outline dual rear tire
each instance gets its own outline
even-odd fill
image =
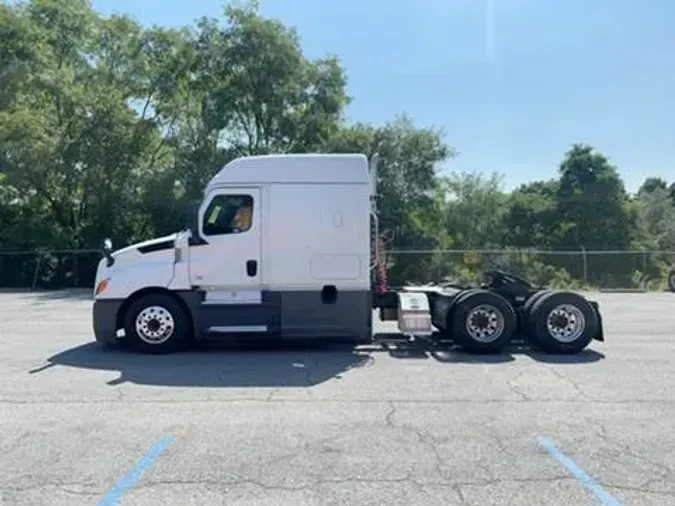
[[[527,336],[530,341],[544,351],[551,353],[577,353],[586,347],[596,334],[599,324],[596,311],[584,297],[576,293],[563,291],[541,291],[532,296],[522,308],[520,320],[511,304],[503,297],[497,293],[480,289],[471,289],[459,295],[448,315],[446,329],[456,343],[467,351],[475,353],[499,353],[509,343],[519,327]]]
[[[449,321],[446,327],[450,332],[456,344],[468,351],[475,353],[498,353],[506,346],[511,339],[517,327],[517,319],[515,311],[509,302],[499,294],[481,289],[472,289],[460,294],[448,316]]]
[[[576,353],[584,349],[591,341],[598,331],[599,321],[596,311],[587,299],[576,293],[564,291],[547,291],[535,299],[524,314],[525,320],[525,329],[530,339],[544,351],[551,353],[566,354]]]

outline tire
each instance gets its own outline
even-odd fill
[[[456,306],[461,303],[474,293],[482,291],[484,291],[480,288],[473,288],[462,291],[458,294],[454,302],[454,306]]]
[[[532,308],[537,301],[547,294],[552,292],[552,290],[542,290],[534,294],[526,301],[521,310],[522,325],[522,329],[527,336],[531,335],[534,331],[531,324],[531,316]]]
[[[461,296],[452,312],[452,335],[456,343],[467,351],[475,353],[498,353],[503,350],[510,340],[516,328],[517,322],[516,314],[510,303],[499,294],[485,290],[479,289]]]
[[[192,344],[193,339],[189,316],[181,304],[170,295],[162,293],[153,293],[143,296],[131,304],[125,315],[125,344],[134,351],[151,354],[166,354],[186,349]]]
[[[532,307],[530,313],[531,338],[544,352],[560,354],[571,354],[581,352],[590,342],[597,331],[599,322],[595,310],[589,302],[582,296],[573,292],[553,291],[543,295]]]
[[[450,303],[450,305],[444,317],[445,319],[443,327],[437,326],[441,332],[442,339],[453,339],[452,328],[453,315],[458,304],[459,304],[474,292],[481,291],[481,288],[469,288],[471,289],[462,290],[458,292]]]
[[[675,270],[669,272],[668,277],[668,286],[670,291],[675,292]]]

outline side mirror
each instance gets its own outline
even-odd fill
[[[114,259],[112,256],[112,242],[110,238],[106,238],[103,242],[102,250],[104,255],[106,259],[106,263],[107,267],[111,267],[114,263]]]
[[[201,201],[193,201],[188,204],[187,226],[186,228],[191,231],[193,237],[198,237],[199,235],[198,231],[199,217],[199,209],[201,205]]]
[[[190,229],[186,229],[179,232],[174,242],[175,248],[181,248],[189,246],[189,240],[192,235],[192,231]]]
[[[193,233],[188,229],[179,232],[174,240],[174,264],[181,262],[182,258],[182,254],[183,250],[189,247],[190,242],[190,238]]]

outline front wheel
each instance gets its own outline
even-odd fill
[[[141,297],[131,304],[125,316],[125,341],[128,346],[135,351],[153,354],[165,354],[185,349],[192,342],[192,334],[188,316],[181,304],[168,294],[158,293],[153,293]]]

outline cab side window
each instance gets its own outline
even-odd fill
[[[251,195],[216,195],[211,201],[204,214],[202,227],[204,235],[209,236],[242,233],[248,231],[252,226],[254,201]]]

